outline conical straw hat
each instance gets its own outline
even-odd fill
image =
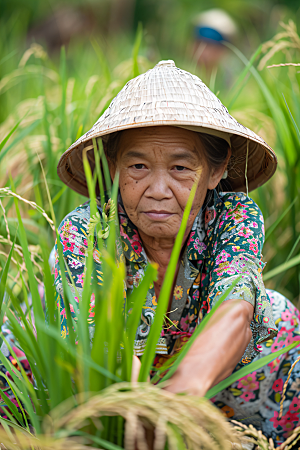
[[[221,137],[231,143],[233,163],[228,170],[228,180],[233,191],[250,191],[264,184],[275,173],[277,162],[276,155],[263,139],[236,121],[221,102],[198,77],[176,67],[174,61],[161,61],[152,69],[129,81],[112,101],[110,105],[90,130],[77,140],[61,157],[58,166],[58,175],[64,183],[78,193],[88,196],[88,192],[82,159],[83,150],[86,149],[88,158],[92,171],[94,170],[94,152],[92,139],[105,136],[111,133],[131,128],[166,125],[176,126]]]

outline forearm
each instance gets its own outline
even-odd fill
[[[172,378],[170,384],[167,389],[173,392],[187,392],[191,394],[203,396],[213,386],[231,374],[236,365],[240,360],[251,338],[251,332],[250,325],[253,315],[253,306],[244,301],[228,300],[222,304],[208,325],[204,330],[197,338],[176,372]]]

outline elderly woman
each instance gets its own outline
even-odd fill
[[[242,272],[242,277],[227,300],[220,306],[212,323],[195,341],[167,387],[171,391],[203,396],[210,388],[240,367],[298,339],[298,312],[290,302],[278,293],[266,291],[262,278],[263,263],[261,254],[264,238],[263,217],[258,207],[246,193],[263,184],[272,176],[276,168],[276,158],[271,148],[257,135],[237,122],[200,79],[176,67],[173,61],[162,61],[151,70],[128,82],[90,131],[83,136],[62,156],[58,166],[58,175],[72,189],[88,196],[82,161],[82,152],[86,150],[92,169],[94,167],[92,138],[102,138],[112,180],[119,172],[119,188],[118,207],[121,242],[127,270],[127,296],[140,281],[149,261],[158,263],[158,279],[148,292],[135,342],[135,353],[139,358],[143,353],[154,316],[158,298],[187,201],[193,184],[197,181],[197,188],[174,278],[173,292],[169,300],[168,315],[174,326],[162,330],[157,349],[154,364],[156,368],[182,347],[218,299]],[[288,371],[298,354],[295,350],[237,382],[212,399],[228,416],[254,425],[279,444],[299,422],[299,399],[300,381],[296,369],[292,374],[287,390],[283,416],[278,418],[280,395]],[[90,216],[89,202],[69,213],[60,225],[59,232],[68,269],[79,292],[84,284],[86,239]],[[64,310],[61,270],[56,257],[55,282],[61,313],[62,334],[66,336],[68,332]],[[97,250],[94,254],[96,274],[102,268]]]

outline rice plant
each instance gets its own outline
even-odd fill
[[[61,51],[59,64],[55,65],[43,48],[33,45],[18,58],[18,67],[3,77],[0,83],[0,93],[8,104],[12,89],[24,89],[29,95],[13,107],[1,124],[0,165],[1,186],[0,193],[0,324],[5,314],[32,369],[35,383],[30,383],[15,351],[11,349],[18,364],[19,371],[4,356],[0,355],[11,377],[8,381],[16,396],[19,408],[3,394],[0,407],[6,411],[7,419],[0,419],[2,427],[0,437],[6,448],[85,448],[89,446],[114,450],[135,448],[136,443],[142,450],[154,431],[154,448],[199,448],[200,441],[203,449],[231,448],[230,440],[239,448],[239,437],[245,435],[262,448],[274,448],[255,430],[238,425],[235,432],[218,410],[206,400],[172,395],[160,388],[165,384],[150,385],[147,381],[167,305],[186,221],[192,201],[190,197],[159,301],[155,319],[142,362],[138,384],[131,383],[134,335],[147,290],[156,276],[156,265],[150,265],[142,282],[127,301],[126,310],[131,310],[129,316],[122,314],[125,266],[115,264],[115,236],[118,231],[117,218],[108,215],[104,222],[96,214],[94,188],[96,180],[85,165],[90,190],[92,218],[89,245],[91,250],[94,233],[109,227],[109,236],[102,248],[104,282],[100,291],[86,282],[78,314],[74,317],[67,313],[69,339],[62,339],[53,283],[48,260],[57,232],[57,226],[63,217],[84,199],[64,187],[56,174],[56,165],[61,152],[92,123],[127,80],[150,66],[147,60],[138,56],[142,32],[139,28],[131,56],[113,71],[99,43],[93,42],[93,58],[98,58],[98,74],[88,72],[83,80],[70,68],[65,50]],[[298,274],[299,256],[299,125],[300,121],[297,69],[287,66],[267,70],[289,70],[289,83],[276,81],[254,68],[257,55],[271,47],[267,45],[256,52],[250,62],[240,55],[247,66],[239,82],[244,81],[249,71],[258,84],[268,109],[263,112],[275,123],[278,139],[276,148],[284,165],[281,175],[284,179],[282,199],[278,202],[271,183],[260,189],[257,198],[267,220],[267,255],[271,266],[264,279],[295,300],[299,294]],[[172,376],[194,340],[207,324],[209,315],[181,352],[160,370],[165,381]],[[261,358],[257,366],[249,365],[220,383],[207,393],[208,399],[244,375],[269,362]],[[88,321],[91,293],[95,293],[95,321],[94,340],[90,342]],[[77,311],[75,298],[64,278],[64,295],[67,312],[70,304]],[[22,301],[27,304],[30,291],[33,307],[27,317],[20,307]],[[291,26],[283,38],[292,40],[296,52],[297,39]],[[46,317],[40,299],[39,286],[43,283],[45,289]],[[90,250],[86,262],[88,275],[94,268]],[[117,182],[109,195],[116,205]],[[272,359],[292,348],[288,347],[268,357]],[[287,445],[299,438],[296,430]],[[248,94],[246,84],[238,95]],[[60,264],[64,265],[58,239]],[[229,292],[219,300],[219,305]]]
[[[98,448],[117,449],[124,448],[146,448],[147,433],[155,439],[155,448],[166,448],[174,449],[184,445],[196,450],[201,442],[202,448],[231,448],[231,442],[239,440],[218,410],[204,399],[182,398],[164,391],[146,382],[155,354],[156,346],[166,310],[181,245],[195,192],[195,184],[188,201],[159,300],[159,306],[142,361],[139,379],[147,383],[130,384],[133,353],[133,341],[146,294],[156,275],[156,266],[150,264],[141,283],[126,301],[125,310],[130,314],[124,314],[122,305],[124,301],[123,286],[125,275],[124,264],[115,264],[115,242],[118,225],[115,210],[118,188],[118,177],[112,187],[109,212],[101,217],[96,209],[95,186],[97,175],[93,177],[86,158],[84,162],[91,200],[91,217],[89,230],[85,280],[82,297],[76,292],[71,292],[62,269],[65,306],[69,333],[67,339],[63,339],[50,269],[46,258],[47,248],[41,243],[43,258],[42,278],[45,286],[46,317],[43,310],[24,226],[18,204],[20,197],[12,191],[19,225],[18,234],[27,271],[29,288],[32,296],[34,324],[31,316],[28,320],[11,288],[6,284],[14,243],[2,272],[0,304],[10,322],[12,330],[30,365],[33,375],[33,385],[28,379],[15,349],[2,337],[18,364],[18,372],[0,350],[0,358],[12,378],[6,378],[16,398],[17,404],[10,400],[3,391],[0,406],[8,418],[0,418],[0,422],[7,434],[3,439],[7,448],[11,448],[15,438],[21,448],[65,445],[74,445],[74,438],[83,447],[90,444]],[[94,234],[98,235],[107,230],[100,246],[102,260],[103,282],[100,289],[90,283],[93,267]],[[91,312],[91,297],[94,296],[95,325],[93,340],[90,340],[88,317]],[[65,267],[59,235],[57,243],[61,268]]]
[[[126,301],[125,309],[129,314],[124,313],[123,285],[125,277],[125,264],[115,264],[115,241],[118,230],[118,222],[115,208],[118,190],[118,176],[113,183],[108,210],[100,217],[96,207],[95,188],[98,173],[92,175],[86,156],[84,162],[90,197],[91,216],[89,230],[85,279],[82,296],[75,289],[73,293],[67,283],[65,271],[61,270],[64,291],[65,311],[69,331],[67,339],[62,337],[52,278],[47,259],[47,247],[41,242],[43,258],[42,278],[45,288],[46,317],[43,309],[25,230],[18,203],[21,198],[14,191],[13,181],[10,194],[14,200],[18,221],[18,235],[27,272],[29,288],[32,296],[34,323],[30,314],[28,319],[20,307],[18,299],[6,282],[14,248],[14,242],[2,273],[0,304],[10,322],[12,331],[29,362],[33,375],[33,385],[28,379],[15,349],[3,338],[18,365],[19,371],[15,372],[15,366],[0,352],[0,358],[12,378],[6,378],[17,400],[17,405],[3,393],[0,405],[7,417],[0,420],[8,436],[5,441],[9,449],[11,444],[10,427],[18,434],[18,440],[25,445],[42,446],[47,435],[51,445],[64,437],[66,447],[79,436],[83,438],[83,444],[110,449],[143,447],[147,441],[147,435],[154,436],[157,448],[177,448],[185,444],[194,449],[201,442],[202,448],[230,448],[230,442],[238,440],[217,409],[204,399],[190,399],[161,391],[162,384],[150,388],[147,382],[148,374],[155,356],[156,346],[166,311],[180,250],[196,187],[195,183],[188,200],[159,299],[157,311],[142,360],[138,384],[130,385],[133,353],[133,341],[146,294],[156,275],[156,266],[150,264],[141,283]],[[297,342],[242,369],[213,388],[206,394],[209,399],[237,379],[258,368],[297,345]],[[172,367],[163,367],[162,371],[170,369],[161,382],[168,379],[178,366],[194,340],[205,327],[218,307],[234,287],[234,283],[222,296],[209,315],[204,319],[191,339],[173,361]],[[100,289],[92,283],[94,235],[104,236],[99,245],[102,258],[103,282]],[[163,405],[159,415],[151,410],[154,401],[146,403],[152,396],[168,403],[170,407],[162,420]],[[195,430],[190,436],[187,428],[178,425],[186,415],[186,421],[193,410]],[[91,313],[91,299],[93,295],[95,322],[93,340],[90,339],[88,319]],[[171,412],[173,397],[180,403],[180,420]],[[61,242],[57,231],[57,244],[61,269],[65,266]],[[51,227],[55,221],[54,210],[50,208],[54,219],[47,219]],[[128,401],[128,411],[119,405]],[[21,276],[23,292],[28,293]],[[224,424],[223,432],[216,424]],[[52,201],[47,187],[50,206]],[[185,403],[188,409],[183,415]],[[41,439],[38,445],[33,439]],[[111,406],[106,405],[107,397]],[[138,398],[138,406],[133,400]],[[54,426],[55,419],[59,425]]]

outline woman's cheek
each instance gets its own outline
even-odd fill
[[[120,173],[119,184],[122,197],[122,198],[128,195],[130,191],[134,190],[135,188],[136,183],[135,182],[128,172],[128,170],[121,170]]]
[[[178,185],[176,190],[177,192],[177,197],[183,209],[184,209],[187,202],[193,186],[197,178],[191,176],[190,179],[185,181]],[[202,180],[200,179],[197,187],[193,203],[192,210],[196,209],[200,210],[206,196],[207,190],[207,184],[206,180]]]
[[[207,180],[200,179],[196,192],[194,199],[192,208],[191,213],[191,217],[196,217],[202,207],[205,200],[208,188],[208,185]]]
[[[132,218],[137,208],[143,191],[142,190],[141,181],[132,179],[132,177],[128,176],[120,176],[120,191],[122,199],[126,212],[130,218]]]

